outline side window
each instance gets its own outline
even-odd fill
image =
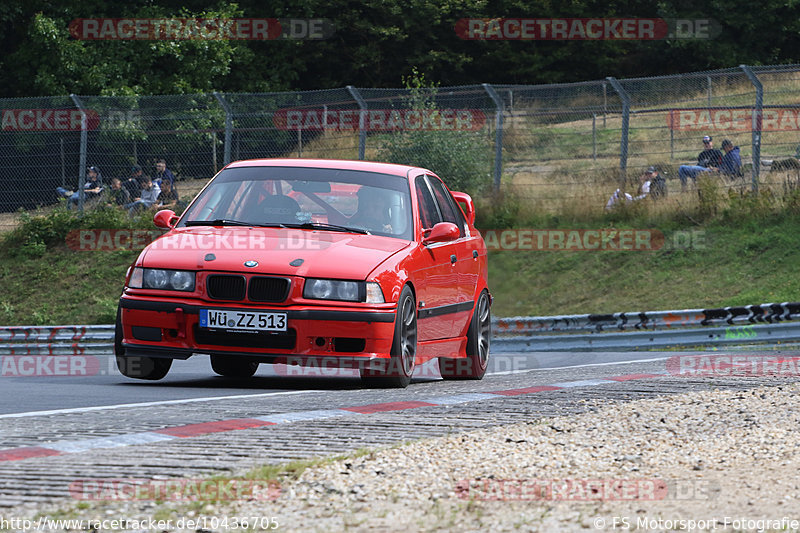
[[[449,192],[440,180],[432,176],[429,176],[429,181],[435,197],[441,211],[443,220],[447,222],[451,222],[459,228],[460,232],[460,236],[464,237],[465,231],[465,221],[460,209],[455,204],[455,202]]]
[[[430,193],[424,176],[418,176],[415,181],[415,185],[419,206],[420,217],[423,228],[428,229],[432,228],[436,224],[442,220],[437,209],[436,203]]]

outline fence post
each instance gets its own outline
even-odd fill
[[[674,158],[674,129],[670,123],[670,159],[673,160]]]
[[[753,192],[757,192],[760,170],[760,158],[763,102],[763,87],[759,79],[749,66],[743,64],[739,66],[744,72],[753,85],[756,91],[755,109],[752,118],[752,188]]]
[[[593,161],[596,161],[597,156],[597,152],[596,119],[596,113],[593,113],[592,124],[592,149]]]
[[[85,183],[87,159],[88,130],[88,122],[87,115],[81,102],[78,96],[74,94],[69,94],[71,98],[80,112],[81,116],[80,150],[79,157],[79,171],[78,194],[78,212],[82,215],[85,197],[84,187]],[[69,203],[66,205],[69,207]]]
[[[630,108],[630,97],[615,77],[608,77],[606,78],[620,97],[622,101],[622,122],[620,148],[620,182],[624,185],[626,178],[628,151],[629,122]]]
[[[357,103],[360,109],[359,118],[359,160],[365,160],[366,129],[366,119],[367,105],[356,88],[349,84],[347,88],[351,95]]]
[[[61,184],[62,188],[66,188],[65,173],[65,159],[64,140],[63,136],[60,139],[60,150],[61,172]]]
[[[707,92],[708,106],[711,107],[712,105],[712,80],[710,75],[706,75],[707,81]]]
[[[500,190],[502,170],[502,153],[503,131],[503,104],[502,100],[492,86],[484,82],[483,86],[496,106],[496,114],[495,123],[496,127],[495,142],[494,180],[493,188],[496,193]]]
[[[212,160],[213,170],[212,175],[214,175],[218,172],[217,153],[217,149],[216,144],[217,140],[216,131],[212,131],[211,135],[212,153]]]
[[[222,96],[222,95],[215,91],[213,94],[225,112],[226,115],[225,120],[225,137],[223,159],[223,165],[228,165],[231,161],[232,128],[232,113],[229,106]]]

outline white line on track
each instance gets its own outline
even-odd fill
[[[526,369],[496,372],[487,372],[487,374],[494,375],[504,375],[517,374],[540,371],[561,370],[567,369],[582,368],[596,366],[605,366],[620,365],[668,360],[671,357],[660,357],[662,358],[645,359],[625,361],[620,361],[597,363],[591,363],[558,367],[553,367]],[[649,372],[653,374],[657,372]]]
[[[218,400],[224,400],[267,397],[271,396],[303,394],[324,391],[312,390],[303,390],[301,391],[289,391],[255,394],[247,394],[239,395],[207,397],[137,403],[122,404],[103,406],[94,406],[30,412],[4,414],[0,415],[0,419],[11,418],[21,418],[59,414],[78,413],[107,410],[135,407],[144,407],[213,401]]]

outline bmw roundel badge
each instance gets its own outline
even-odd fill
[[[250,268],[256,267],[258,264],[258,262],[253,260],[249,260],[244,262],[244,266]]]

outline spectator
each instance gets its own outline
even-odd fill
[[[719,167],[720,172],[731,180],[743,176],[741,159],[740,154],[740,148],[734,145],[728,138],[722,141],[722,148],[725,153],[722,157],[721,163]]]
[[[174,185],[173,182],[166,178],[163,179],[161,186],[161,191],[158,197],[158,204],[160,208],[176,210],[179,201],[179,196],[177,190]]]
[[[619,206],[633,201],[633,197],[628,193],[623,193],[620,189],[616,189],[614,193],[611,196],[606,205],[605,209],[609,211]]]
[[[130,198],[139,198],[141,194],[141,181],[144,176],[141,167],[138,165],[133,165],[131,169],[131,176],[121,185],[126,189],[129,194]]]
[[[153,183],[150,177],[144,176],[141,182],[141,189],[140,196],[135,198],[132,202],[125,204],[125,208],[129,210],[129,215],[132,216],[140,209],[144,208],[148,208],[156,204],[160,193],[160,189],[157,185]]]
[[[645,198],[650,194],[653,174],[655,173],[655,167],[649,167],[639,178],[639,182],[640,182],[637,196],[633,197],[633,200],[641,200]]]
[[[687,178],[691,177],[695,184],[697,175],[703,172],[718,170],[721,164],[722,158],[722,152],[713,148],[713,140],[711,136],[703,137],[704,150],[698,154],[698,165],[681,165],[679,168],[679,176],[681,183],[683,192],[686,190]]]
[[[108,192],[108,195],[106,199],[106,206],[123,206],[130,203],[131,199],[130,195],[126,189],[122,187],[122,183],[120,179],[115,177],[111,181],[111,188]]]
[[[102,178],[98,167],[94,166],[89,166],[87,170],[86,180],[84,184],[84,199],[87,200],[98,196],[102,191]],[[73,192],[61,187],[57,187],[57,192],[60,197],[68,198],[67,204],[67,208],[71,209],[72,205],[78,205],[80,198],[80,191]]]
[[[153,177],[153,181],[158,185],[163,188],[164,181],[169,181],[174,187],[175,176],[170,170],[166,168],[166,163],[164,159],[159,159],[156,163],[155,167],[157,171]]]
[[[649,196],[654,199],[662,196],[666,196],[666,182],[663,176],[661,176],[657,168],[651,165],[640,177],[640,184],[638,194],[633,200],[639,200]]]

